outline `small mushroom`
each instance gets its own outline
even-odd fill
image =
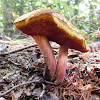
[[[50,74],[52,79],[54,79],[56,75],[56,83],[58,83],[62,82],[65,76],[66,72],[67,65],[68,49],[69,48],[78,50],[82,52],[88,52],[89,50],[89,48],[85,41],[85,39],[80,35],[80,31],[76,28],[68,21],[66,20],[64,16],[63,16],[59,13],[51,9],[44,8],[46,9],[39,9],[24,15],[16,19],[14,23],[18,29],[22,31],[24,33],[28,35],[34,36],[33,37],[37,43],[39,48],[41,51],[43,55],[47,66],[50,70]],[[51,47],[49,41],[52,41],[58,43],[60,46],[59,54],[57,64]]]

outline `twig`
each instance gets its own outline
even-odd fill
[[[8,61],[13,64],[17,66],[20,66],[21,64],[16,63],[10,59],[8,57]]]
[[[10,42],[8,41],[0,40],[1,45],[2,44],[4,43],[8,44]]]
[[[87,23],[98,28],[100,27],[100,26],[94,24],[89,22],[83,21],[79,19],[73,19],[79,21],[86,23]]]
[[[0,56],[4,56],[14,53],[27,49],[31,47],[34,47],[38,45],[36,44],[31,44],[33,45],[26,46],[22,48],[14,50],[15,51],[11,51],[6,53],[0,54]],[[59,49],[59,46],[52,46],[52,49]]]
[[[42,99],[46,91],[46,87],[44,83],[43,85],[43,89],[40,95],[40,99]]]
[[[36,80],[30,81],[17,85],[5,92],[0,94],[0,97],[2,97],[8,94],[13,90],[24,85],[30,84],[33,83],[41,83],[48,84],[52,85],[57,86],[57,84],[47,81],[43,80],[45,79],[39,79],[41,80]]]
[[[7,55],[21,51],[25,49],[29,49],[28,48],[37,46],[37,44],[34,44],[27,46],[13,51],[1,54],[0,55],[0,56],[4,56]]]
[[[0,94],[0,97],[4,97],[3,96],[8,94],[13,90],[21,86],[26,85],[32,83],[40,83],[40,81],[38,80],[36,81],[31,81],[27,82],[17,85],[5,92]]]
[[[77,15],[76,15],[73,17],[68,21],[71,21],[77,17]]]

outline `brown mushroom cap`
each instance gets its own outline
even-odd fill
[[[69,22],[66,20],[64,16],[63,16],[59,13],[51,9],[39,9],[32,12],[29,12],[29,13],[22,16],[16,19],[14,23],[18,29],[22,31],[24,33],[28,35],[34,36],[41,35],[39,36],[44,36],[48,38],[48,40],[53,41],[59,44],[59,45],[63,45],[69,47],[69,48],[78,50],[82,52],[86,52],[90,50],[89,49],[86,43],[84,38],[80,35],[80,31],[76,28]]]

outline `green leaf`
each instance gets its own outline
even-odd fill
[[[92,1],[91,4],[96,6],[100,4],[99,3]]]
[[[76,5],[71,7],[74,9],[78,9],[78,6]]]
[[[1,23],[7,23],[3,20],[0,20]]]
[[[89,44],[94,43],[92,41],[86,40],[86,43]]]

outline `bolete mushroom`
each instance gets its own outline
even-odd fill
[[[85,39],[80,35],[80,31],[78,31],[78,29],[74,27],[71,23],[66,20],[64,16],[63,16],[59,13],[51,9],[50,9],[44,8],[46,9],[39,9],[24,15],[16,19],[14,23],[18,29],[22,31],[24,33],[28,35],[34,36],[33,37],[37,43],[44,57],[45,61],[47,65],[50,70],[51,78],[52,76],[53,80],[56,74],[56,83],[58,83],[62,82],[65,76],[66,72],[67,64],[68,48],[74,49],[78,50],[82,52],[86,52],[89,51],[89,48],[85,41]],[[59,44],[60,46],[59,55],[58,59],[57,64],[51,47],[49,41],[53,41]]]

